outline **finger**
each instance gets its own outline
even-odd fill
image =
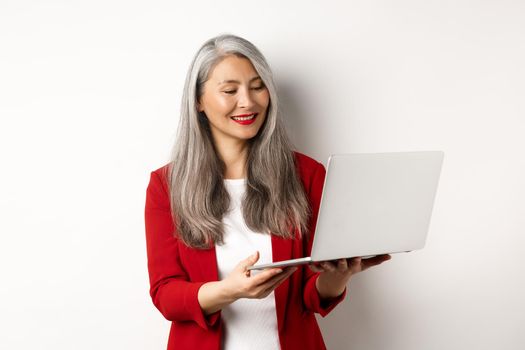
[[[275,276],[266,282],[262,284],[258,287],[259,291],[259,295],[269,294],[272,291],[293,274],[297,269],[297,267],[293,267],[279,275]]]
[[[241,263],[243,267],[247,267],[251,266],[257,262],[259,258],[259,251],[257,251],[251,255],[243,260],[242,259]]]
[[[363,269],[367,269],[367,268],[378,265],[386,261],[391,259],[391,257],[389,254],[385,254],[383,255],[379,255],[372,258],[364,259],[362,261],[363,265]]]
[[[251,295],[252,298],[263,298],[267,296],[272,291],[281,283],[285,280],[286,280],[286,273],[282,273],[281,275],[275,277],[279,277],[277,279],[273,279],[262,284],[253,289]]]
[[[325,262],[321,262],[321,266],[322,266],[324,270],[331,272],[332,272],[336,271],[336,267],[331,263],[327,261],[323,261]]]
[[[237,264],[236,269],[242,270],[241,271],[249,278],[251,274],[249,269],[248,271],[248,267],[253,266],[255,263],[259,258],[259,253],[257,250],[256,252],[243,260],[242,260]]]
[[[261,296],[263,298],[267,296],[283,283],[285,282],[287,278],[281,278],[281,279],[274,281],[276,282],[272,284],[262,291]]]
[[[295,267],[291,268],[290,268],[278,275],[274,276],[258,286],[259,290],[264,290],[268,288],[277,283],[286,279],[298,269]]]
[[[350,259],[350,262],[348,266],[351,271],[355,272],[359,272],[361,269],[362,259],[359,257],[355,257]]]
[[[325,270],[320,266],[316,264],[309,264],[309,267],[312,271],[317,272],[324,272]]]
[[[284,272],[288,272],[292,273],[298,270],[299,267],[297,266],[288,266],[283,268]]]
[[[337,262],[337,270],[340,272],[344,272],[348,270],[348,266],[347,261],[346,259],[339,259]]]
[[[269,269],[266,269],[259,273],[250,277],[250,281],[252,286],[258,286],[264,283],[265,283],[272,278],[279,275],[283,273],[283,269],[279,268],[273,268]]]

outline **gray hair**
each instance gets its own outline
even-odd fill
[[[275,85],[270,67],[261,52],[249,41],[234,35],[224,34],[206,41],[197,52],[189,68],[182,97],[181,112],[176,140],[168,173],[171,210],[177,237],[190,247],[204,249],[215,243],[222,244],[224,231],[222,220],[230,205],[230,198],[223,182],[225,166],[216,152],[204,112],[198,112],[197,104],[203,92],[203,86],[215,66],[227,56],[234,55],[249,59],[269,91],[270,100],[266,118],[257,135],[249,141],[249,148],[247,160],[247,185],[246,194],[242,202],[242,213],[247,226],[255,232],[271,233],[284,238],[293,238],[295,230],[301,235],[306,229],[310,211],[309,205],[295,165],[295,158],[283,124],[279,114],[279,103]]]

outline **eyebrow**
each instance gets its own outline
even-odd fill
[[[225,83],[235,83],[240,84],[240,81],[236,80],[231,80],[231,79],[229,80],[225,80],[218,83],[218,85],[224,84]],[[259,79],[262,80],[260,76],[256,76],[256,77],[251,78],[249,82],[252,82]]]

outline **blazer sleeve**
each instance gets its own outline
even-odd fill
[[[338,297],[327,299],[321,299],[315,285],[318,277],[319,273],[314,272],[308,267],[303,267],[303,299],[305,307],[309,311],[318,313],[324,317],[338,304],[345,298],[347,289]],[[326,172],[325,168],[321,163],[315,162],[315,168],[311,180],[307,185],[307,191],[311,207],[310,230],[308,239],[305,240],[305,256],[310,256],[313,241],[320,203]]]
[[[166,319],[173,321],[194,321],[201,327],[207,330],[216,325],[219,318],[219,312],[206,316],[203,312],[198,301],[198,290],[204,282],[193,282],[189,280],[188,274],[181,263],[180,249],[181,241],[173,236],[174,230],[167,187],[163,185],[161,178],[157,172],[152,172],[147,190],[145,209],[145,224],[150,292],[153,303]]]

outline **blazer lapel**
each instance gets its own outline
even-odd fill
[[[271,234],[272,248],[272,258],[273,262],[281,261],[290,259],[292,256],[292,239],[284,239]],[[278,321],[278,325],[279,331],[284,323],[285,313],[285,308],[288,294],[289,284],[289,277],[278,287],[274,290],[277,317]]]
[[[195,264],[194,266],[198,268],[198,272],[201,279],[201,281],[218,281],[218,269],[217,265],[215,245],[210,248],[206,249],[188,249],[188,253],[192,255],[190,260]]]

